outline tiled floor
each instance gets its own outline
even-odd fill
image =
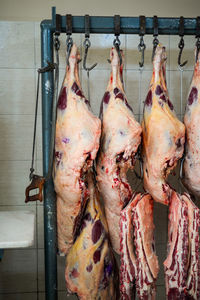
[[[33,210],[36,215],[37,226],[35,244],[29,249],[6,250],[3,260],[0,264],[0,300],[44,300],[44,256],[43,205],[32,203],[25,206],[24,201],[24,191],[28,182],[32,145],[33,126],[36,89],[37,70],[40,66],[40,28],[39,23],[27,22],[0,22],[0,43],[1,47],[0,64],[0,156],[1,163],[0,174],[0,189],[1,193],[0,210]],[[124,80],[127,98],[134,110],[137,120],[141,119],[143,105],[147,92],[152,70],[151,56],[152,52],[152,37],[145,36],[146,49],[145,54],[145,62],[143,70],[139,70],[138,64],[140,57],[138,50],[139,37],[134,35],[120,36],[121,46],[125,55],[125,61]],[[90,91],[91,105],[95,115],[99,114],[100,103],[106,87],[111,67],[107,61],[113,41],[113,35],[103,35],[91,35],[91,47],[88,54],[88,65],[98,62],[97,66],[90,74]],[[166,46],[168,55],[167,66],[167,79],[170,97],[180,118],[181,110],[180,100],[181,96],[181,73],[177,66],[178,46],[179,38],[176,36],[159,36],[160,41]],[[167,227],[167,208],[159,204],[155,204],[154,214],[156,245],[160,263],[160,272],[157,289],[157,299],[164,299],[164,281],[162,265],[166,255]],[[182,74],[182,112],[183,112],[192,74],[194,59],[194,37],[185,37],[185,49],[183,53],[183,58],[189,60]],[[58,292],[59,300],[66,299],[64,277],[64,265],[66,260],[62,257],[58,257]],[[42,170],[41,123],[41,107],[38,118],[38,132],[36,150],[36,170],[41,174]],[[61,34],[60,63],[60,87],[65,71],[65,50],[66,34]],[[84,94],[88,96],[86,72],[81,67],[80,74]],[[80,48],[80,53],[82,57],[84,49],[82,45],[84,36],[78,34],[73,36],[74,40]],[[177,175],[171,179],[174,185],[178,187]],[[134,189],[138,183],[131,175]],[[71,296],[67,299],[76,299]]]

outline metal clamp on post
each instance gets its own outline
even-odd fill
[[[154,37],[153,41],[153,45],[152,58],[152,63],[155,55],[156,48],[159,43],[158,36],[158,17],[155,15],[153,18],[153,24],[154,30],[153,37]]]
[[[73,40],[71,36],[72,34],[72,16],[71,14],[67,14],[66,17],[66,32],[67,38],[66,42],[67,48],[67,65],[69,65],[69,58],[72,46],[73,46]]]
[[[144,52],[146,48],[146,46],[144,42],[144,38],[143,38],[146,32],[146,20],[145,16],[141,15],[142,16],[139,16],[140,29],[139,34],[140,38],[140,42],[138,46],[138,47],[139,52],[141,52],[141,62],[139,62],[139,65],[141,69],[144,65]]]
[[[196,63],[198,59],[198,55],[200,50],[200,17],[199,15],[196,19],[196,39],[197,37],[196,46]]]
[[[119,56],[120,62],[120,66],[122,63],[122,58],[120,49],[120,45],[121,43],[119,39],[120,31],[120,15],[114,15],[114,32],[115,38],[113,42],[113,44],[116,49]]]
[[[179,36],[181,37],[180,41],[178,45],[179,49],[180,49],[178,57],[178,64],[181,69],[185,64],[186,66],[187,62],[188,61],[183,61],[185,62],[181,63],[181,57],[184,46],[184,38],[183,40],[184,32],[184,17],[182,16],[180,17],[179,26]]]

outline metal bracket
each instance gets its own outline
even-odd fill
[[[55,35],[59,36],[61,32],[61,15],[60,14],[56,14],[56,26]]]
[[[67,14],[66,17],[66,33],[69,37],[72,33],[72,15],[71,14]]]
[[[184,17],[182,16],[180,17],[179,26],[179,36],[182,37],[184,36]]]
[[[89,38],[90,36],[90,18],[88,14],[86,14],[85,17],[85,38]]]
[[[116,37],[120,35],[120,15],[114,15],[114,34]]]
[[[158,36],[158,17],[155,15],[154,14],[153,21],[153,25],[154,31],[153,36],[156,37]]]
[[[144,15],[140,15],[139,17],[139,21],[140,27],[139,34],[140,36],[144,36],[146,31],[146,19]]]

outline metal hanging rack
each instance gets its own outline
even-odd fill
[[[56,199],[52,177],[45,181],[43,194],[44,198],[44,221],[45,243],[45,277],[46,299],[49,300],[57,300],[57,247],[56,224]],[[50,145],[52,126],[52,105],[54,93],[54,76],[53,72],[42,73],[42,122],[43,144],[43,173],[44,177],[47,177],[49,166],[49,156],[51,149]],[[56,21],[58,24],[58,15],[56,15],[56,8],[52,7],[52,20],[45,20],[41,22],[41,58],[42,68],[46,67],[49,63],[54,63],[53,53],[54,43],[53,36],[56,32]],[[114,34],[114,16],[90,16],[90,34],[98,34],[102,33],[106,34]],[[179,28],[180,18],[157,18],[157,22],[159,31],[159,35],[179,35]],[[120,34],[140,34],[140,17],[120,17]],[[72,16],[72,33],[85,33],[85,16]],[[184,18],[184,35],[197,35],[196,28],[198,23],[196,18]],[[154,21],[153,17],[145,17],[145,35],[154,35]],[[67,33],[66,24],[67,16],[60,16],[60,25],[59,23],[60,32]]]

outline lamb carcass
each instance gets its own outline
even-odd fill
[[[153,73],[149,91],[146,98],[144,106],[144,118],[142,123],[143,133],[143,159],[144,181],[144,189],[149,192],[155,200],[164,204],[168,204],[172,190],[166,180],[171,170],[175,168],[178,160],[183,155],[185,136],[185,127],[177,118],[172,104],[169,99],[166,85],[165,70],[166,53],[164,47],[158,44],[155,54],[153,64]]]
[[[113,47],[110,54],[111,64],[111,73],[108,85],[101,104],[102,132],[101,144],[97,164],[97,178],[99,189],[103,197],[108,227],[112,245],[115,251],[119,253],[120,246],[119,235],[119,221],[121,209],[128,203],[132,196],[132,191],[130,186],[127,181],[126,175],[128,168],[133,168],[135,161],[135,155],[141,140],[141,134],[142,130],[140,124],[135,119],[132,110],[127,101],[123,86],[122,75],[122,67],[117,50]]]
[[[69,291],[77,294],[80,300],[91,300],[98,299],[104,300],[108,299],[115,300],[119,299],[118,296],[118,273],[116,263],[114,257],[108,238],[108,232],[106,220],[100,204],[98,192],[94,185],[93,176],[90,172],[87,177],[89,193],[90,193],[90,198],[83,218],[79,235],[73,245],[70,249],[66,261],[66,268],[65,272],[66,284]]]
[[[121,238],[120,241],[121,245],[120,248],[121,256],[120,279],[120,286],[121,300],[135,299],[136,290],[140,300],[145,299],[155,299],[155,281],[159,270],[157,257],[155,253],[154,241],[153,206],[153,198],[148,194],[136,194],[126,207],[121,211],[120,224],[120,234]]]
[[[200,198],[200,131],[199,127],[200,121],[200,52],[196,63],[188,97],[185,116],[184,121],[186,129],[186,153],[183,165],[183,183],[190,192]]]
[[[184,300],[189,299],[194,300],[198,300],[200,296],[200,268],[199,245],[199,237],[200,215],[199,209],[193,203],[188,194],[179,195],[174,191],[170,200],[169,207],[168,243],[168,256],[164,263],[165,271],[166,289],[167,299],[172,300]]]
[[[89,198],[89,192],[85,181],[85,177],[95,158],[99,147],[99,142],[101,130],[101,123],[99,119],[93,115],[90,109],[89,102],[85,98],[81,89],[78,73],[78,67],[79,53],[76,45],[74,44],[71,50],[69,61],[69,66],[67,66],[66,73],[59,97],[57,108],[57,115],[55,145],[54,178],[54,184],[57,197],[57,219],[58,245],[60,252],[66,254],[74,242],[76,235],[85,206]]]

